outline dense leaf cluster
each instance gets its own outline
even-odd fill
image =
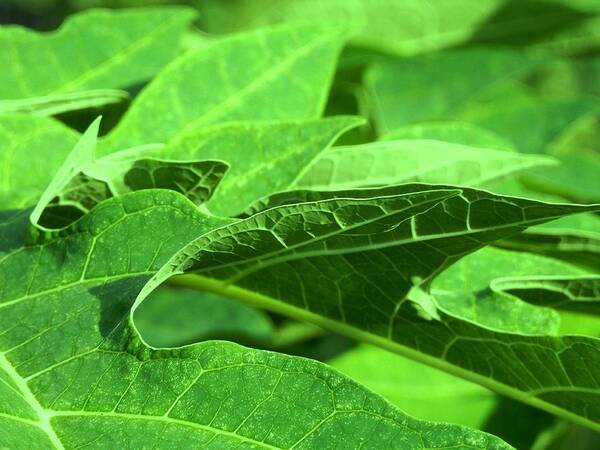
[[[600,417],[600,88],[600,6],[596,1],[422,0],[262,0],[159,2],[165,5],[140,8],[139,0],[8,1],[4,11],[39,25],[41,16],[67,17],[57,30],[42,32],[12,24],[0,28],[0,448],[74,448],[438,449],[589,448],[599,445]]]

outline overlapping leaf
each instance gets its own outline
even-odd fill
[[[10,248],[2,241],[0,320],[1,428],[0,443],[8,448],[26,444],[33,448],[119,447],[174,446],[217,448],[244,446],[255,448],[320,448],[327,447],[416,448],[453,448],[460,446],[482,449],[509,448],[494,437],[456,426],[420,422],[399,412],[386,402],[318,362],[243,348],[235,344],[215,341],[172,350],[154,350],[141,341],[129,319],[132,300],[157,269],[185,242],[219,225],[218,220],[199,213],[193,204],[175,192],[146,190],[106,201],[71,227],[37,244],[20,243]]]
[[[369,341],[449,371],[521,400],[595,427],[600,419],[600,412],[595,409],[600,391],[597,380],[586,375],[599,367],[600,343],[591,338],[575,337],[556,338],[506,333],[490,330],[441,308],[428,292],[433,278],[454,261],[492,241],[520,231],[527,227],[571,213],[599,209],[591,207],[546,204],[522,199],[501,197],[481,191],[437,187],[425,185],[405,185],[400,187],[333,193],[301,192],[277,195],[253,209],[263,211],[245,220],[208,234],[192,243],[159,274],[157,280],[161,280],[178,271],[194,272],[178,280],[183,284],[232,296],[272,310],[302,318],[356,338]],[[538,359],[556,361],[551,365],[539,366]],[[583,360],[577,356],[585,348],[589,350]]]

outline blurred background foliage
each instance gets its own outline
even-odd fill
[[[338,144],[352,144],[392,138],[431,138],[504,150],[551,155],[562,163],[532,170],[521,176],[489,187],[499,192],[559,201],[600,202],[600,0],[143,0],[0,0],[0,23],[21,25],[41,31],[53,31],[69,16],[87,8],[120,8],[181,3],[198,9],[198,17],[184,44],[187,48],[205,45],[225,34],[275,23],[296,20],[320,20],[356,22],[356,30],[340,59],[326,114],[359,114],[370,119],[368,124],[344,136]],[[311,326],[290,320],[211,295],[165,286],[154,293],[137,311],[135,319],[148,342],[156,346],[178,346],[206,339],[227,339],[256,347],[319,359],[328,363],[387,398],[402,409],[422,419],[460,423],[489,431],[521,449],[563,450],[600,448],[600,435],[514,401],[500,397],[476,385],[367,345],[359,345]],[[600,217],[591,215],[565,219],[530,231],[535,239],[500,242],[501,247],[531,252],[569,261],[594,272],[600,271]],[[57,113],[55,117],[81,132],[100,111],[104,115],[103,134],[116,124],[129,103],[125,99],[89,109]],[[600,320],[574,312],[562,312],[562,331],[600,336]],[[145,85],[142,81],[126,88],[131,99]],[[557,245],[568,236],[570,245]]]

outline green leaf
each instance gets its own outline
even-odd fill
[[[403,411],[426,420],[456,423],[482,429],[498,401],[492,392],[477,385],[456,377],[373,346],[363,344],[329,361],[331,366],[381,395]]]
[[[392,130],[420,121],[447,118],[475,97],[483,92],[508,79],[517,79],[533,69],[540,62],[539,58],[513,51],[488,48],[490,49],[466,49],[440,53],[432,56],[390,60],[373,65],[366,73],[365,80],[368,96],[376,128],[379,134],[385,134]]]
[[[526,153],[543,153],[551,142],[555,139],[566,129],[577,120],[600,111],[600,102],[596,100],[583,98],[569,99],[545,100],[523,97],[517,99],[507,96],[503,99],[499,98],[493,99],[491,103],[485,102],[478,104],[471,105],[461,117],[465,120],[490,130],[508,140],[520,151]]]
[[[561,164],[555,168],[551,168],[537,169],[527,174],[523,179],[526,186],[539,191],[571,199],[580,202],[584,202],[600,200],[600,183],[598,183],[598,174],[600,170],[600,157],[592,153],[574,153],[557,156],[557,158]]]
[[[510,448],[496,438],[458,426],[421,422],[403,414],[388,403],[332,369],[314,361],[244,348],[232,343],[212,341],[176,349],[152,349],[141,340],[131,320],[132,303],[142,288],[133,310],[154,286],[145,283],[185,242],[220,225],[218,220],[200,213],[192,203],[173,191],[145,190],[103,202],[77,224],[40,242],[7,247],[8,242],[2,240],[0,313],[0,423],[5,433],[0,434],[0,445],[10,448],[26,445],[33,448],[75,448],[87,445],[98,448],[135,447],[197,447],[310,448],[448,448],[466,447],[489,450]]]
[[[155,284],[177,272],[191,273],[175,279],[182,285],[230,296],[244,302],[307,321],[354,338],[378,345],[483,385],[500,393],[598,429],[600,411],[595,408],[600,391],[597,381],[581,371],[581,366],[592,372],[600,365],[600,341],[581,337],[556,338],[506,333],[491,330],[457,316],[437,305],[439,320],[430,314],[427,318],[418,304],[407,295],[416,287],[427,293],[434,277],[458,259],[490,242],[521,231],[527,227],[573,213],[598,210],[600,206],[559,205],[499,196],[482,191],[426,185],[405,185],[380,189],[317,193],[309,191],[279,194],[252,209],[260,212],[244,220],[207,234],[192,242],[157,275]],[[537,359],[557,361],[542,371]],[[581,348],[588,348],[584,361],[577,356]]]
[[[153,347],[176,347],[211,339],[225,339],[257,344],[266,344],[275,337],[274,326],[266,314],[227,298],[193,290],[163,286],[152,293],[136,310],[133,320],[143,340]]]
[[[288,122],[240,122],[201,128],[193,131],[172,142],[158,154],[185,159],[208,159],[221,160],[229,163],[230,169],[207,206],[215,215],[234,215],[240,213],[253,202],[274,192],[283,191],[291,188],[307,167],[322,151],[328,147],[343,133],[363,123],[362,119],[351,117],[334,117],[325,119]]]
[[[495,11],[502,4],[504,0],[495,0],[484,2],[473,0],[438,0],[433,3],[424,3],[418,0],[405,0],[401,2],[394,0],[329,0],[325,2],[317,0],[287,0],[274,2],[273,0],[227,2],[224,6],[219,2],[209,1],[209,6],[200,5],[201,22],[209,31],[218,32],[230,31],[234,29],[268,23],[300,20],[309,21],[317,17],[321,20],[332,22],[356,22],[361,25],[353,35],[351,42],[355,45],[402,55],[411,55],[440,49],[459,44],[467,40]]]
[[[34,205],[65,159],[78,140],[78,134],[60,123],[50,118],[21,115],[0,116],[0,210],[17,209]]]
[[[308,169],[305,174],[295,185],[299,188],[326,189],[343,189],[362,186],[378,186],[411,182],[442,183],[472,186],[480,186],[530,168],[556,164],[552,158],[524,155],[514,152],[474,147],[433,140],[417,139],[391,140],[355,146],[333,148],[323,153]]]
[[[218,40],[208,46],[187,52],[167,67],[145,88],[101,147],[103,152],[121,150],[146,144],[176,141],[209,125],[230,121],[255,120],[299,120],[319,117],[323,110],[338,54],[346,38],[346,28],[305,24],[263,29]]]
[[[99,89],[124,88],[149,79],[179,53],[181,38],[195,15],[190,9],[177,7],[117,11],[95,10],[72,16],[57,31],[46,34],[31,31],[19,26],[5,26],[0,29],[0,65],[4,68],[0,74],[0,99],[30,99],[43,96],[46,102],[64,100],[64,94]],[[46,70],[31,70],[35,67],[44,67]],[[86,106],[95,100],[90,98]]]
[[[71,181],[83,167],[93,164],[95,156],[95,152],[99,127],[101,118],[99,117],[92,123],[81,137],[63,164],[56,173],[54,177],[42,194],[31,214],[30,219],[33,224],[37,224],[44,210],[56,196],[60,195],[63,190],[68,186]]]

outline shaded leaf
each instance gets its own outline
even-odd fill
[[[375,124],[379,134],[385,134],[393,130],[419,121],[446,118],[482,92],[507,79],[517,79],[533,69],[540,62],[539,58],[508,50],[490,49],[463,49],[429,56],[385,61],[374,65],[366,72],[365,81]]]

